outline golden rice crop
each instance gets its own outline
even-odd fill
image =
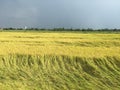
[[[12,32],[8,31],[6,32],[0,32],[0,89],[3,90],[119,90],[120,88],[120,34],[110,33],[96,33],[62,32],[32,32],[27,31],[27,32],[18,31]]]
[[[59,33],[55,32],[51,33],[33,32],[0,32],[0,55],[2,55],[15,54],[15,53],[19,54],[42,55],[46,54],[53,55],[64,55],[73,56],[90,57],[96,57],[113,56],[119,56],[120,50],[120,34],[98,34],[100,33],[92,34],[72,33]]]

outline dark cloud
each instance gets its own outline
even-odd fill
[[[59,27],[65,27],[72,28],[70,27],[77,28],[120,28],[119,24],[120,22],[120,11],[119,13],[120,7],[120,1],[118,0],[0,0],[0,26],[3,27],[22,27],[26,26],[31,27],[50,28]]]

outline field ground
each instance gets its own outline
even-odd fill
[[[120,88],[120,33],[103,33],[95,32],[97,33],[67,32],[28,32],[30,31],[24,32],[16,32],[18,31],[13,32],[7,31],[6,32],[2,31],[4,32],[0,32],[0,89],[3,90],[119,90]]]

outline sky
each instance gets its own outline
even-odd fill
[[[39,28],[63,28],[61,27],[68,28],[91,28],[95,29],[108,28],[120,28],[120,0],[0,0],[0,27],[17,27],[17,28],[26,26],[32,28],[30,27]]]

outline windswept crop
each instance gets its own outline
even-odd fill
[[[3,90],[119,90],[120,88],[120,34],[116,34],[108,33],[104,34],[100,33],[91,33],[83,34],[85,33],[67,32],[60,33],[58,32],[5,32],[0,32],[0,89]]]

